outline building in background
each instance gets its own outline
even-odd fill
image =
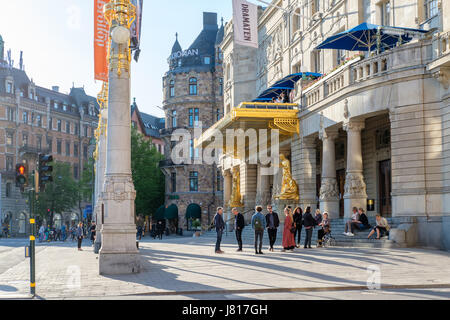
[[[169,59],[169,70],[163,78],[163,107],[166,114],[166,128],[160,132],[166,143],[165,152],[165,160],[159,164],[166,177],[166,208],[171,207],[173,212],[178,212],[178,228],[191,230],[191,219],[200,219],[204,227],[210,223],[215,213],[216,207],[222,204],[222,174],[215,165],[193,164],[175,164],[172,160],[171,154],[176,142],[170,140],[174,131],[178,129],[185,129],[193,135],[195,129],[204,130],[220,119],[223,115],[223,91],[222,56],[218,44],[222,41],[224,29],[223,24],[219,29],[216,13],[203,13],[203,30],[188,49],[183,50],[178,41],[178,34]],[[194,148],[194,138],[189,143],[189,155],[183,155],[193,161],[200,159],[199,150]]]
[[[152,144],[153,144],[159,153],[164,154],[164,141],[161,137],[160,130],[165,128],[165,118],[160,118],[144,113],[140,112],[135,98],[131,108],[131,112],[132,126],[139,132],[147,139],[151,139]]]
[[[51,90],[36,85],[34,81],[28,77],[21,62],[18,68],[14,67],[11,61],[7,61],[4,52],[4,42],[0,36],[0,158],[1,192],[0,210],[1,214],[1,222],[9,224],[11,236],[26,236],[29,232],[29,207],[15,183],[15,167],[17,163],[27,162],[30,172],[35,169],[39,153],[52,154],[55,161],[62,162],[70,164],[73,171],[73,177],[79,180],[92,154],[94,132],[97,127],[98,117],[98,106],[96,98],[87,95],[83,88],[72,87],[69,94],[61,93],[56,85]],[[83,219],[81,210],[88,205],[84,202],[80,208],[74,208],[71,212],[55,213],[54,218],[54,223],[57,227],[64,223],[70,225]]]

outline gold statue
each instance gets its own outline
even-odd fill
[[[242,198],[240,191],[240,171],[239,167],[234,167],[233,170],[233,174],[232,189],[231,198],[229,204],[230,207],[243,207]]]
[[[299,200],[299,189],[296,181],[292,178],[290,161],[282,154],[280,156],[281,164],[280,166],[283,170],[282,182],[282,186],[281,191],[279,195],[274,198],[284,200]]]

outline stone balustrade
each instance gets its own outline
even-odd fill
[[[433,43],[433,49],[434,47],[433,54],[433,58],[436,59],[440,58],[445,55],[450,53],[450,31],[445,33],[437,34],[435,37]]]

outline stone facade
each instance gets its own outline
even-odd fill
[[[29,173],[34,170],[39,153],[48,153],[54,156],[55,161],[69,163],[73,169],[74,178],[78,179],[81,175],[93,149],[90,143],[97,125],[98,118],[97,114],[98,110],[96,99],[87,95],[83,88],[72,88],[69,94],[60,93],[59,88],[55,87],[51,90],[37,86],[27,75],[23,69],[12,67],[0,55],[0,156],[1,196],[0,200],[1,222],[9,226],[11,236],[26,236],[30,232],[29,217],[29,207],[15,183],[15,165],[24,161],[28,164]],[[79,208],[75,208],[70,212],[56,213],[55,222],[69,225],[80,220],[83,215]],[[87,203],[81,203],[83,209]]]
[[[172,157],[172,149],[175,143],[171,141],[172,135],[177,129],[184,129],[194,138],[195,132],[205,130],[223,116],[223,94],[222,55],[217,45],[223,36],[223,25],[220,29],[217,24],[217,15],[213,13],[204,13],[204,29],[188,50],[195,55],[170,60],[170,69],[163,78],[163,86],[164,96],[163,107],[166,113],[166,128],[160,131],[165,141],[165,156],[166,160],[161,163],[161,167],[166,177],[166,208],[174,203],[177,207],[179,212],[178,227],[185,230],[191,228],[186,218],[188,206],[192,204],[198,205],[201,209],[201,223],[205,227],[211,224],[217,207],[222,204],[223,200],[222,196],[223,184],[222,174],[215,165],[208,165],[202,164],[200,150],[190,149],[187,155],[182,155],[192,164],[174,164]],[[172,57],[183,51],[177,40],[172,50]]]
[[[369,217],[378,214],[396,219],[402,231],[393,231],[394,236],[405,233],[410,244],[449,249],[449,178],[448,171],[449,157],[447,136],[450,77],[449,7],[447,1],[432,1],[434,6],[426,6],[423,0],[406,0],[392,1],[351,0],[331,1],[272,1],[273,5],[259,11],[259,48],[234,47],[232,21],[226,25],[224,39],[221,46],[224,53],[225,95],[225,114],[242,102],[252,100],[277,81],[290,74],[301,72],[317,72],[325,75],[313,83],[300,80],[294,90],[294,101],[298,106],[298,114],[300,134],[294,134],[281,152],[287,154],[292,166],[292,176],[299,186],[299,203],[279,203],[280,207],[286,205],[317,208],[328,211],[332,218],[348,217],[353,206],[367,208]],[[436,28],[434,32],[379,54],[332,50],[314,50],[318,45],[328,37],[357,25],[363,22],[401,27],[429,29]],[[247,163],[224,165],[222,170],[228,172],[236,165],[241,168],[241,190],[252,198],[255,190],[259,189],[254,199],[263,202],[261,186],[255,186],[255,176],[246,173]],[[281,182],[278,174],[257,182],[266,185],[268,180],[272,204],[278,204],[274,198]],[[253,199],[248,199],[248,208],[254,205]],[[374,202],[373,210],[367,205]],[[256,172],[262,168],[258,163]]]

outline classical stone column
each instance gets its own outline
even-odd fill
[[[364,181],[363,172],[362,146],[361,143],[361,130],[363,130],[365,126],[365,121],[352,121],[352,120],[344,124],[344,130],[347,131],[347,169],[345,187],[344,199],[345,217],[350,217],[352,212],[352,207],[360,207],[365,208],[367,203],[366,185]]]
[[[246,221],[249,222],[253,214],[252,212],[256,205],[256,199],[257,169],[257,165],[253,165],[243,162],[240,164],[240,168],[241,190],[242,200],[244,204],[244,212],[246,212],[245,217]]]
[[[257,191],[256,204],[262,205],[265,210],[266,206],[272,202],[270,188],[270,175],[264,174],[262,174],[262,171],[268,171],[269,166],[271,165],[260,165],[262,164],[258,165],[257,186]]]
[[[108,112],[107,137],[106,171],[102,197],[104,204],[105,215],[102,230],[102,246],[100,250],[99,263],[100,274],[112,275],[117,274],[128,274],[140,272],[140,258],[136,243],[135,204],[136,193],[134,187],[131,170],[131,141],[130,86],[130,65],[129,36],[124,38],[124,28],[129,30],[129,26],[123,24],[129,17],[121,17],[127,12],[122,9],[119,1],[114,0],[105,5],[105,15],[111,26],[112,38],[110,50],[109,73]],[[128,4],[129,11],[133,8]]]
[[[300,160],[298,161],[300,169],[300,172],[296,174],[300,177],[298,183],[300,196],[300,200],[299,202],[303,209],[306,209],[306,207],[310,206],[313,212],[316,208],[317,204],[316,189],[316,151],[317,147],[316,142],[314,137],[303,137],[300,141]]]
[[[335,153],[335,140],[338,136],[338,131],[323,130],[320,137],[323,142],[322,171],[322,175],[320,195],[320,205],[322,212],[327,211],[330,219],[334,219],[339,218],[339,196],[336,176]]]
[[[95,207],[96,219],[96,238],[94,244],[94,252],[98,254],[101,247],[102,238],[101,229],[102,231],[103,217],[102,211],[103,205],[103,200],[102,195],[105,175],[106,163],[106,146],[107,140],[106,136],[107,116],[107,109],[102,109],[101,114],[101,121],[99,129],[98,153],[98,157],[96,165],[96,203]]]

